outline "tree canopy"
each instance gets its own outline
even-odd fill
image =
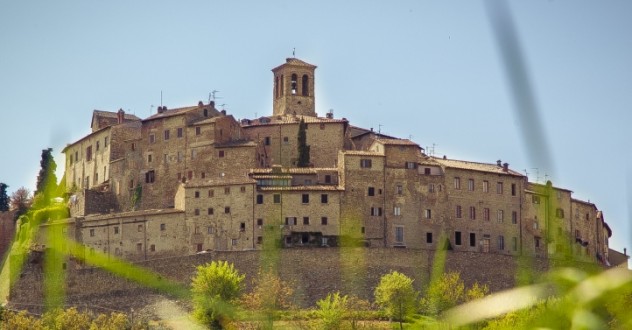
[[[10,199],[7,193],[7,191],[8,185],[4,183],[0,182],[0,212],[8,211],[9,207]]]
[[[37,178],[35,195],[40,195],[40,199],[41,197],[46,205],[49,203],[51,198],[55,197],[54,195],[57,189],[57,178],[55,173],[57,166],[53,158],[52,153],[52,148],[42,150],[40,165],[40,170]]]
[[[298,138],[298,156],[297,167],[308,167],[310,163],[310,147],[307,143],[306,138],[306,131],[307,125],[302,117],[299,123]]]

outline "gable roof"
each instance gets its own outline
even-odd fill
[[[354,139],[358,137],[363,136],[367,134],[373,134],[378,137],[382,138],[391,139],[397,139],[394,137],[390,136],[377,132],[373,131],[373,129],[367,129],[355,126],[350,125],[349,128],[349,133],[351,138]]]
[[[202,109],[207,108],[210,112],[208,117],[212,117],[220,115],[220,112],[214,108],[214,105],[210,104],[197,104],[199,105],[176,108],[164,110],[163,112],[157,113],[151,116],[144,119],[143,122],[180,115],[186,114],[187,112],[198,109]]]
[[[103,118],[108,120],[109,122],[113,122],[112,125],[116,124],[118,119],[118,113],[109,111],[99,110],[94,109],[91,124],[91,128],[94,130],[95,119],[97,119],[97,123],[99,118]],[[129,114],[125,113],[124,118],[124,122],[129,121],[140,121],[141,119],[133,114]],[[99,129],[104,128],[100,127]]]
[[[434,160],[445,167],[450,168],[470,170],[498,174],[502,174],[515,176],[524,177],[525,175],[511,169],[509,169],[505,172],[503,167],[496,164],[474,162],[461,160],[457,160],[444,158],[432,157]]]

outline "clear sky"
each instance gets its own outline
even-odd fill
[[[352,124],[411,139],[438,156],[492,163],[499,159],[521,172],[527,171],[530,181],[552,180],[555,185],[574,191],[574,197],[595,202],[614,231],[610,246],[620,250],[632,247],[629,221],[632,189],[631,115],[632,97],[632,1],[625,0],[509,1],[552,160],[549,166],[529,157],[509,85],[484,1],[328,1],[259,1],[0,1],[0,182],[8,183],[10,193],[23,185],[33,191],[42,148],[53,147],[59,168],[63,167],[62,147],[89,133],[93,109],[116,111],[120,108],[143,118],[152,114],[161,103],[171,108],[207,102],[211,90],[219,90],[217,102],[238,119],[272,114],[272,68],[284,62],[295,47],[297,57],[318,66],[315,79],[317,112],[322,116],[332,108],[336,118],[346,117]]]

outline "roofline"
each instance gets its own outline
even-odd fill
[[[111,125],[102,128],[96,131],[90,133],[72,143],[67,144],[62,150],[63,151],[60,152],[65,153],[67,149],[90,137],[108,129],[112,129],[111,128],[116,125]]]

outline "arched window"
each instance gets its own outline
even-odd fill
[[[279,90],[279,77],[277,76],[275,76],[275,83],[274,87],[275,97],[278,98],[280,93]]]
[[[302,76],[302,95],[305,96],[309,96],[309,79],[307,75],[306,74]]]
[[[291,79],[291,91],[292,95],[295,95],[297,92],[297,76],[296,74],[292,74]]]
[[[208,117],[208,109],[204,109],[203,111],[204,117]]]
[[[280,95],[283,96],[285,95],[284,84],[284,75],[281,75],[280,82]]]

